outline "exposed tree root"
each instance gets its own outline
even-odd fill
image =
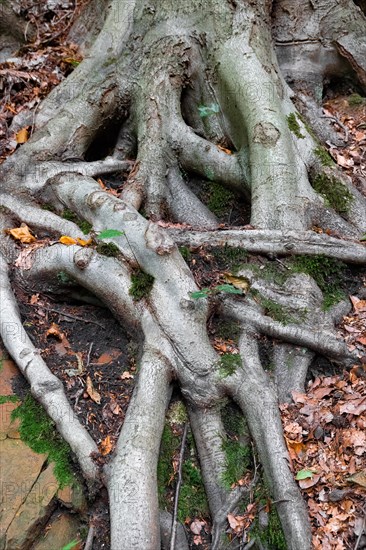
[[[210,0],[206,9],[187,0],[176,3],[164,0],[152,8],[147,2],[114,0],[102,29],[84,62],[44,102],[36,115],[36,132],[2,166],[1,228],[6,230],[14,219],[47,236],[84,237],[78,226],[60,217],[65,208],[92,225],[93,244],[84,247],[42,242],[43,246],[21,249],[14,272],[16,280],[31,290],[65,293],[56,275],[61,269],[78,285],[96,295],[137,340],[142,350],[136,387],[112,458],[101,473],[91,457],[99,448],[76,419],[58,379],[52,375],[23,329],[8,277],[16,249],[8,236],[1,235],[0,281],[2,302],[1,334],[6,347],[30,383],[33,395],[39,399],[78,459],[87,481],[106,484],[111,503],[111,550],[156,550],[170,546],[172,516],[159,512],[157,482],[159,448],[173,381],[178,383],[186,403],[213,522],[213,549],[222,549],[227,517],[257,482],[227,490],[222,481],[227,465],[223,445],[226,435],[221,416],[222,399],[234,399],[245,417],[276,504],[289,550],[310,550],[311,534],[306,507],[291,471],[277,401],[290,401],[292,391],[302,391],[310,363],[317,353],[345,367],[358,360],[336,336],[335,325],[350,306],[343,302],[325,313],[322,309],[323,293],[305,273],[291,277],[282,285],[267,282],[244,268],[239,274],[250,280],[251,294],[213,301],[191,298],[199,289],[176,245],[244,248],[250,253],[275,256],[318,255],[366,266],[366,247],[358,241],[365,226],[366,200],[344,180],[354,200],[348,214],[338,215],[313,188],[310,181],[313,173],[337,174],[334,168],[324,169],[313,151],[317,144],[302,119],[295,133],[289,126],[289,115],[298,116],[289,90],[272,50],[270,28],[271,1],[229,3]],[[189,180],[193,173],[233,190],[251,204],[251,230],[217,230],[220,221],[195,194]],[[365,69],[359,45],[339,34],[339,11],[331,0],[325,0],[308,5],[316,30],[324,40],[332,40],[355,69],[362,85]],[[206,322],[213,313],[239,321],[241,366],[227,376],[219,372],[220,357],[211,344]],[[276,23],[289,38],[281,47],[285,48],[300,31],[284,0],[278,2]],[[120,196],[103,191],[94,177],[112,172],[130,173]],[[311,124],[318,116],[314,91],[328,73],[323,66],[318,74],[310,63],[309,101],[303,102]],[[87,162],[96,140],[116,126],[115,146],[107,158]],[[272,359],[275,369],[272,379],[264,370],[259,357],[258,336],[262,334],[275,341]],[[115,246],[116,258],[108,258],[97,252],[98,233],[107,229],[117,229],[123,234],[108,241]],[[138,271],[153,278],[150,290],[138,301],[131,296],[131,275]],[[290,312],[287,324],[270,318],[255,292]],[[162,228],[156,221],[162,218],[196,227],[200,230]],[[183,527],[178,525],[176,546],[181,550],[188,547]],[[333,231],[337,238],[309,230],[316,224]],[[344,5],[355,18],[355,5],[345,0]],[[53,213],[41,209],[38,202],[51,204]],[[320,137],[333,136],[329,127]]]
[[[321,235],[310,231],[301,233],[289,230],[276,231],[272,230],[229,230],[200,232],[187,229],[183,230],[171,228],[167,231],[178,245],[185,245],[193,247],[205,246],[230,246],[236,248],[240,247],[254,254],[262,254],[271,256],[314,255],[323,255],[350,263],[364,265],[366,261],[366,246],[353,240],[336,239],[325,234]]]

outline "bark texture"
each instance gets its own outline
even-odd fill
[[[54,290],[55,275],[61,270],[98,297],[142,344],[139,376],[114,456],[107,466],[100,469],[91,457],[97,446],[74,416],[60,382],[53,376],[24,332],[11,287],[12,269],[17,253],[12,239],[2,231],[0,237],[1,330],[3,342],[74,453],[90,486],[106,485],[111,502],[111,550],[157,550],[170,539],[167,515],[159,513],[156,472],[161,437],[173,383],[178,383],[187,404],[214,526],[212,548],[224,548],[220,534],[225,531],[227,514],[234,509],[245,491],[225,489],[221,479],[226,466],[222,443],[225,433],[220,412],[223,399],[235,401],[245,417],[278,510],[289,550],[306,550],[311,548],[311,531],[306,507],[290,468],[277,402],[291,400],[291,390],[303,391],[307,370],[316,353],[344,366],[357,360],[336,336],[335,314],[323,312],[323,293],[312,278],[303,274],[293,275],[282,285],[271,283],[243,266],[242,272],[255,292],[236,299],[220,297],[209,305],[207,298],[192,299],[191,293],[199,289],[177,246],[230,246],[272,258],[302,255],[320,255],[359,265],[366,265],[366,248],[358,239],[366,229],[366,199],[346,182],[352,198],[349,212],[338,213],[310,185],[315,173],[341,178],[334,167],[323,168],[314,151],[319,145],[309,124],[320,139],[329,139],[332,130],[319,123],[319,104],[325,79],[334,74],[348,73],[366,88],[365,44],[358,37],[365,34],[366,18],[351,0],[314,0],[301,3],[289,1],[161,0],[101,1],[99,16],[89,5],[97,26],[87,26],[87,10],[71,31],[86,52],[85,60],[52,92],[35,113],[34,135],[1,166],[1,230],[20,220],[38,231],[83,238],[78,226],[59,217],[65,207],[92,224],[94,233],[111,228],[123,231],[125,237],[111,240],[119,250],[119,258],[104,258],[92,247],[54,245],[32,251],[26,268],[15,268],[15,276],[27,287]],[[201,181],[226,186],[250,207],[250,229],[234,228],[219,230],[219,219],[199,197]],[[210,343],[206,324],[212,313],[239,322],[242,367],[223,378],[217,366],[220,358]],[[150,294],[138,303],[130,297],[131,274],[138,267],[155,279]],[[271,380],[262,365],[258,349],[259,335],[274,339],[275,375]],[[94,177],[117,171],[126,179],[119,198],[102,190]],[[287,310],[292,318],[286,325],[271,318],[255,297],[256,292]],[[160,220],[189,224],[186,230],[161,227]],[[100,147],[104,136],[115,132],[109,152]],[[334,232],[337,237],[312,232],[314,224]],[[299,129],[296,135],[289,126],[289,115],[296,118]],[[46,215],[40,204],[51,203],[55,212]],[[6,323],[15,323],[21,330],[9,331]],[[102,28],[90,48],[98,24]],[[185,535],[180,528],[177,539],[183,541]],[[307,121],[296,110],[295,99]]]

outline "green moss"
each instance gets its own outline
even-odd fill
[[[63,271],[61,271],[57,273],[57,278],[59,282],[60,283],[65,285],[73,283],[73,279],[65,272]]]
[[[256,292],[255,295],[257,300],[260,304],[265,310],[265,314],[272,318],[274,320],[279,322],[284,325],[297,322],[297,320],[286,311],[283,306],[272,300],[265,297],[258,292]]]
[[[250,446],[242,445],[239,440],[233,438],[229,438],[223,442],[222,445],[226,458],[226,469],[222,479],[225,488],[230,489],[230,487],[241,479],[250,465],[252,456],[251,450]]]
[[[210,251],[214,257],[220,269],[228,270],[233,274],[240,268],[242,264],[246,262],[248,256],[248,252],[244,249],[240,248],[231,247],[225,244],[225,246],[221,247],[212,247]]]
[[[248,432],[247,427],[244,416],[238,406],[231,402],[226,403],[222,406],[221,413],[222,420],[225,430],[229,437],[237,438],[244,435]]]
[[[180,443],[179,438],[173,434],[171,427],[167,424],[166,424],[163,431],[160,449],[160,453],[157,470],[158,488],[159,506],[162,508],[166,508],[166,493],[174,472],[173,473],[172,458],[174,453],[178,450]]]
[[[262,542],[265,548],[269,550],[287,550],[287,546],[282,527],[277,511],[274,505],[271,505],[268,520],[268,526],[264,529],[259,527],[258,521],[256,520],[251,530],[251,535]],[[254,497],[259,506],[267,506],[269,501],[271,500],[271,497],[268,485],[263,477],[257,484]]]
[[[191,460],[189,459],[184,461],[182,468],[182,484],[179,497],[178,513],[178,517],[181,522],[185,521],[187,517],[200,517],[207,516],[209,512],[208,504],[200,470],[199,467]]]
[[[242,366],[241,358],[239,354],[234,354],[226,353],[221,356],[218,364],[219,368],[219,373],[220,377],[224,378],[234,374],[235,371]]]
[[[96,250],[98,253],[108,257],[117,257],[120,253],[119,249],[114,243],[110,242],[111,243],[102,242],[98,242],[97,247],[96,245]]]
[[[41,207],[42,209],[48,211],[55,213],[56,213],[56,210],[52,204],[48,203],[45,203],[41,205]]]
[[[365,105],[366,103],[366,98],[359,95],[360,94],[354,93],[348,97],[348,104],[351,106],[356,106]]]
[[[288,126],[291,132],[295,134],[297,138],[302,139],[306,137],[301,133],[301,129],[296,117],[295,113],[291,113],[286,117],[287,119]]]
[[[13,403],[19,401],[19,399],[17,396],[13,395],[0,395],[0,405],[6,403],[11,402]]]
[[[77,225],[78,225],[81,230],[84,234],[88,234],[91,230],[92,229],[92,225],[88,222],[79,218],[78,217],[72,210],[66,209],[62,212],[62,217],[67,220],[71,221]]]
[[[208,516],[208,505],[200,470],[192,458],[184,460],[182,467],[182,483],[179,496],[178,515],[179,520],[184,522],[187,517],[204,516]],[[179,453],[181,442],[180,438],[173,434],[172,428],[167,421],[164,429],[162,437],[157,473],[158,481],[158,487],[159,507],[171,510],[173,504],[170,498],[167,500],[169,488],[175,476],[172,462],[173,456]],[[192,457],[196,453],[193,438],[190,434],[187,438],[188,456]]]
[[[318,139],[314,131],[310,125],[304,117],[299,113],[297,113],[297,117],[303,124],[305,128],[311,137],[316,141],[318,141]]]
[[[154,282],[154,277],[148,274],[141,270],[139,270],[131,275],[131,280],[132,284],[129,290],[129,294],[136,300],[139,300],[145,297],[147,297],[150,292]]]
[[[215,182],[210,185],[210,193],[207,206],[213,213],[219,217],[224,215],[226,211],[234,197],[233,193],[221,185]]]
[[[331,167],[335,165],[335,164],[332,158],[328,152],[323,146],[320,145],[313,150],[314,154],[320,159],[321,163],[324,167]]]
[[[192,255],[190,250],[189,247],[185,246],[181,246],[183,247],[179,247],[179,251],[183,258],[186,262],[190,261]]]
[[[292,259],[289,265],[292,272],[305,273],[313,278],[323,293],[323,308],[326,309],[345,298],[344,291],[340,288],[345,277],[346,264],[338,260],[319,255],[320,256],[298,256]]]
[[[12,419],[20,418],[20,426],[19,431],[21,439],[36,453],[47,453],[49,462],[54,462],[54,474],[61,487],[68,485],[72,482],[74,478],[71,466],[71,451],[68,445],[62,439],[56,430],[53,422],[48,416],[42,406],[37,403],[31,395],[28,395],[20,406],[12,412]]]
[[[241,330],[240,327],[240,323],[235,321],[224,321],[220,320],[220,324],[217,327],[215,331],[217,336],[225,340],[231,339],[235,342],[238,342]]]
[[[312,182],[312,186],[327,202],[330,206],[340,214],[348,212],[350,205],[353,200],[353,196],[345,185],[340,180],[333,176],[328,176],[325,174],[318,174]]]

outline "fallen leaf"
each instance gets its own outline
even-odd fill
[[[73,245],[77,244],[77,240],[71,237],[67,236],[62,236],[59,238],[59,242],[66,245]]]
[[[308,478],[313,478],[316,473],[316,471],[311,469],[303,469],[299,471],[298,471],[295,478],[297,480],[304,480]]]
[[[236,288],[240,289],[246,292],[249,290],[250,286],[250,282],[247,278],[243,277],[236,277],[229,273],[224,273],[224,278],[226,282],[232,285]]]
[[[28,141],[29,136],[28,127],[25,127],[23,128],[17,132],[16,137],[16,141],[18,144],[22,144]]]
[[[299,485],[301,488],[302,489],[307,489],[317,484],[320,478],[320,476],[318,473],[317,475],[313,475],[313,477],[311,478],[299,480]]]
[[[356,483],[357,484],[361,486],[366,488],[366,470],[364,470],[359,472],[358,472],[351,476],[345,479],[347,480],[347,481]]]
[[[48,330],[47,329],[46,336],[54,336],[58,338],[61,342],[64,338],[64,335],[57,324],[53,322]]]
[[[191,532],[195,534],[196,535],[200,535],[202,529],[205,525],[205,523],[196,519],[191,523],[190,528]]]
[[[28,244],[33,242],[37,240],[36,239],[31,233],[29,227],[25,224],[23,222],[19,228],[10,229],[6,229],[6,232],[11,235],[14,239],[18,240],[24,244]]]
[[[233,153],[234,152],[230,150],[219,145],[217,145],[218,149],[219,149],[225,153],[229,155],[232,155]]]
[[[121,376],[121,379],[125,380],[126,379],[131,379],[131,378],[133,379],[134,377],[130,372],[126,371],[124,371]]]
[[[110,435],[109,435],[105,437],[99,445],[99,450],[102,455],[103,456],[104,456],[108,455],[111,451],[113,447],[113,444]]]
[[[100,404],[101,400],[101,397],[97,390],[96,391],[91,380],[90,376],[88,376],[86,382],[86,392],[95,403]]]
[[[85,240],[80,238],[77,238],[77,243],[81,246],[87,246],[93,243],[92,239]]]
[[[96,363],[99,365],[105,365],[110,363],[121,355],[121,351],[117,349],[113,349],[108,353],[104,353],[97,359]]]

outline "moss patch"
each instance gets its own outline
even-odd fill
[[[46,413],[42,406],[38,404],[32,396],[28,395],[20,406],[12,412],[11,416],[12,420],[18,418],[20,421],[19,433],[21,438],[34,452],[42,454],[48,454],[48,460],[55,463],[54,470],[55,477],[59,483],[61,488],[72,483],[74,476],[71,467],[71,452],[70,448],[57,432],[53,423]]]
[[[216,335],[220,338],[226,340],[230,339],[237,343],[239,339],[240,333],[241,332],[240,323],[235,321],[223,321],[221,319],[215,330]]]
[[[62,217],[67,220],[71,221],[77,225],[78,225],[81,230],[84,234],[88,234],[91,230],[92,229],[92,225],[88,222],[79,218],[78,217],[72,210],[66,209],[62,212]]]
[[[207,516],[209,512],[207,500],[198,463],[195,459],[196,451],[192,435],[189,434],[187,438],[187,445],[186,454],[190,457],[185,459],[182,466],[182,483],[179,496],[178,517],[181,522],[185,521],[187,517],[203,516]],[[159,504],[161,508],[172,510],[173,503],[171,499],[172,481],[175,477],[172,461],[174,456],[178,456],[181,444],[181,439],[173,433],[172,426],[167,422],[164,428],[161,444],[157,473],[158,479],[158,488]]]
[[[235,371],[242,366],[241,358],[239,354],[234,354],[226,353],[221,356],[218,364],[219,368],[219,373],[220,377],[224,378],[234,374]]]
[[[218,265],[218,268],[222,270],[228,270],[232,273],[235,274],[242,264],[246,262],[248,257],[248,253],[245,249],[232,247],[226,245],[223,247],[213,247],[209,250],[214,257]]]
[[[145,297],[147,297],[150,292],[154,282],[154,277],[148,274],[141,270],[139,270],[131,275],[131,280],[132,284],[129,290],[129,294],[136,300],[140,300]]]
[[[328,176],[325,174],[318,174],[312,182],[312,186],[327,202],[330,206],[340,214],[348,212],[350,205],[353,200],[353,196],[345,185],[340,180],[333,176]]]
[[[360,94],[354,93],[348,97],[348,104],[351,106],[356,106],[365,105],[366,103],[366,98],[359,95]]]
[[[210,192],[208,201],[207,206],[213,213],[219,217],[224,215],[227,209],[234,197],[233,193],[221,185],[215,182],[210,185]]]
[[[287,550],[287,545],[277,511],[274,505],[271,505],[268,520],[268,526],[264,529],[259,528],[258,520],[255,522],[251,531],[252,536],[261,541],[265,548],[269,550]],[[263,506],[267,506],[271,498],[268,486],[262,478],[256,486],[255,499],[258,504]]]
[[[103,242],[99,242],[96,247],[96,250],[98,253],[108,257],[117,257],[120,252],[117,246],[113,243],[112,242],[108,243]]]
[[[291,113],[286,117],[288,126],[291,132],[293,132],[296,136],[296,137],[300,139],[304,139],[306,137],[301,133],[301,129],[297,119],[295,113]]]
[[[328,152],[323,146],[320,145],[314,149],[314,153],[319,159],[321,163],[324,167],[331,167],[335,165],[335,164],[332,158]]]
[[[228,489],[242,478],[246,471],[250,467],[252,460],[252,451],[250,446],[242,444],[239,438],[248,432],[246,423],[242,413],[236,405],[229,403],[222,408],[222,420],[228,437],[223,441],[222,445],[226,458],[226,470],[222,479],[223,485]]]
[[[181,246],[183,247],[179,247],[179,251],[181,255],[186,262],[189,262],[191,258],[192,255],[190,250],[189,247],[185,246]]]
[[[322,308],[326,309],[345,298],[345,294],[341,287],[345,277],[345,272],[347,268],[346,264],[338,260],[319,255],[320,256],[298,256],[291,260],[290,267],[293,272],[305,273],[312,277],[322,291],[324,299]]]
[[[15,395],[0,395],[0,405],[6,403],[12,402],[13,403],[19,401],[19,398]]]

